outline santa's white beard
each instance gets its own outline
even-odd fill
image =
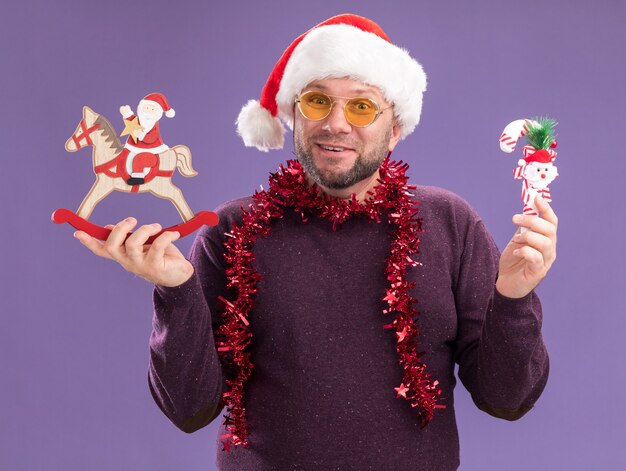
[[[148,115],[140,111],[138,111],[139,122],[143,129],[144,136],[150,131],[159,120],[161,116],[156,117],[153,115]]]

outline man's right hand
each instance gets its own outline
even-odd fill
[[[122,105],[119,110],[121,115],[124,116],[128,116],[126,115],[132,114],[132,110],[130,106],[128,105]]]
[[[126,270],[139,276],[154,284],[170,287],[178,286],[190,279],[194,272],[194,267],[184,256],[172,242],[180,237],[179,232],[165,232],[156,238],[151,245],[145,243],[150,236],[157,234],[162,229],[159,224],[144,225],[135,231],[127,238],[128,233],[137,225],[136,219],[130,217],[113,226],[106,226],[112,229],[111,233],[105,242],[96,239],[82,231],[75,232],[74,236],[96,255],[116,261]]]

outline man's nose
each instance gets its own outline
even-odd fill
[[[325,119],[324,127],[328,129],[331,133],[348,133],[352,131],[352,126],[347,120],[344,113],[343,105],[339,103],[334,103],[331,110],[330,114]]]

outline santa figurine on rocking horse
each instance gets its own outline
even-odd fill
[[[164,231],[175,231],[180,233],[181,237],[192,233],[202,225],[215,225],[218,221],[217,214],[207,211],[201,211],[195,215],[185,200],[181,190],[171,182],[175,170],[187,178],[198,175],[192,166],[191,153],[188,147],[180,145],[169,148],[164,142],[160,134],[158,122],[164,114],[170,119],[175,113],[162,93],[152,93],[145,96],[139,103],[136,116],[128,105],[119,107],[126,126],[120,136],[128,135],[127,142],[123,145],[109,121],[84,105],[82,119],[65,145],[66,151],[75,152],[86,146],[93,146],[92,159],[96,180],[76,212],[62,208],[55,211],[52,216],[53,221],[59,224],[65,222],[101,240],[105,240],[110,233],[110,229],[93,224],[87,220],[98,202],[115,190],[130,193],[148,192],[172,202],[185,223],[169,227],[150,238],[149,243]]]
[[[144,184],[146,175],[154,168],[158,168],[158,154],[170,149],[162,139],[159,128],[159,121],[164,115],[169,118],[175,117],[175,110],[169,106],[168,101],[162,93],[151,93],[141,100],[137,108],[137,115],[133,114],[130,106],[126,105],[119,107],[126,126],[122,136],[129,135],[123,151],[123,158],[125,159],[127,172],[130,176],[126,181],[128,185],[135,185]]]

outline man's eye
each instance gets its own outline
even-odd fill
[[[309,97],[308,102],[309,100],[309,103],[314,105],[323,106],[329,105],[329,103],[330,103],[328,98],[322,95],[316,95]]]
[[[369,111],[373,108],[375,107],[373,105],[370,101],[366,100],[357,100],[359,101],[354,101],[350,103],[350,107],[355,111],[363,112],[364,111]]]

